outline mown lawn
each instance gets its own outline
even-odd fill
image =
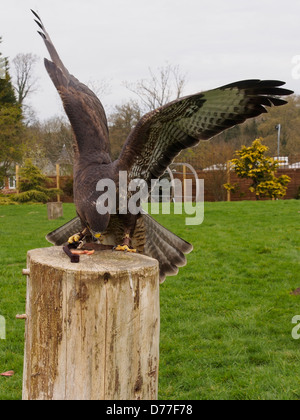
[[[300,287],[300,201],[281,201],[220,203],[206,203],[205,208],[205,222],[199,226],[185,226],[183,216],[155,216],[164,225],[194,244],[194,252],[188,256],[188,266],[182,269],[177,277],[169,278],[161,287],[161,345],[159,398],[164,399],[287,399],[292,400],[300,398],[300,341],[292,338],[292,318],[300,313],[300,295],[291,295],[292,291]],[[64,220],[47,221],[46,206],[38,205],[24,206],[0,206],[0,261],[0,314],[6,318],[6,340],[0,340],[0,373],[9,370],[14,370],[16,374],[12,378],[0,377],[0,400],[21,399],[24,335],[24,321],[15,320],[16,313],[24,313],[26,285],[21,272],[26,266],[26,253],[29,249],[48,246],[44,237],[46,233],[74,216],[75,212],[73,205],[64,205]]]

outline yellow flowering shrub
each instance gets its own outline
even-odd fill
[[[283,175],[277,178],[275,174],[279,165],[279,163],[272,158],[265,155],[268,150],[268,147],[262,144],[262,139],[256,139],[250,147],[243,146],[242,149],[235,153],[236,158],[231,160],[231,164],[234,170],[240,178],[252,179],[252,184],[249,188],[250,191],[255,193],[257,198],[258,199],[266,196],[272,198],[282,197],[286,194],[287,186],[291,179],[287,175]],[[230,184],[225,184],[224,187],[231,192],[235,187]]]

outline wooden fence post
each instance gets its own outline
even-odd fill
[[[56,187],[59,191],[60,187],[60,165],[58,164],[56,164]],[[57,202],[60,202],[60,194],[57,194]]]
[[[230,174],[231,166],[231,162],[229,161],[227,161],[226,167],[227,179],[227,183],[230,184],[231,180],[231,172]],[[231,192],[228,188],[227,193],[227,201],[230,202],[231,200]]]
[[[102,251],[90,256],[82,254],[80,264],[72,264],[63,252],[61,246],[28,251],[27,288],[25,350],[23,386],[23,400],[114,400],[157,399],[158,381],[160,313],[158,262],[142,255],[109,251]]]
[[[61,217],[63,217],[63,203],[61,202],[49,202],[48,204],[47,202],[47,207],[48,219],[51,220],[57,219]]]
[[[20,190],[20,169],[19,165],[16,165],[16,176],[15,174],[16,178],[16,193],[19,194]]]

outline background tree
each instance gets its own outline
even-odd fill
[[[63,117],[54,117],[43,122],[37,122],[27,128],[28,140],[29,147],[27,148],[26,157],[31,159],[33,163],[39,166],[46,173],[53,172],[57,163],[61,163],[61,170],[63,175],[70,175],[72,172],[73,159],[74,153],[74,136],[70,125]]]
[[[3,178],[9,176],[11,169],[16,162],[21,162],[24,150],[24,127],[22,121],[22,114],[21,109],[17,103],[9,72],[8,59],[4,58],[5,66],[5,72],[4,77],[0,79],[0,179],[2,185],[3,183]]]
[[[90,79],[87,83],[87,85],[95,94],[101,101],[103,100],[103,96],[106,96],[110,94],[111,92],[111,84],[109,80],[104,79],[98,80]]]
[[[120,153],[126,139],[129,134],[133,128],[137,123],[141,117],[141,111],[139,106],[136,101],[131,101],[119,106],[115,106],[113,111],[108,117],[110,137],[112,159],[117,159]]]
[[[25,146],[23,139],[24,129],[21,118],[20,111],[17,107],[9,106],[0,106],[0,178],[3,184],[3,178],[10,176],[15,164],[21,162],[24,154]]]
[[[238,156],[230,161],[234,170],[240,178],[252,179],[252,184],[248,189],[256,194],[257,199],[266,196],[273,198],[283,197],[286,193],[287,186],[290,181],[290,177],[283,175],[277,178],[275,174],[279,165],[279,163],[272,158],[265,155],[269,148],[261,143],[261,139],[256,139],[249,148],[245,146],[234,155]],[[232,190],[233,186],[229,184],[225,184],[224,187],[228,190]]]
[[[14,86],[16,93],[17,98],[17,102],[21,107],[25,99],[32,93],[36,91],[37,87],[37,79],[34,75],[34,67],[38,60],[37,56],[30,53],[25,54],[18,54],[12,61],[14,69],[15,77],[15,81]]]
[[[178,65],[165,64],[167,65],[158,68],[155,72],[149,67],[150,78],[146,79],[142,79],[133,84],[126,82],[124,83],[127,88],[138,96],[141,102],[140,107],[143,113],[148,112],[166,104],[171,101],[183,96],[183,92],[186,81],[186,75],[182,74]]]
[[[35,112],[32,106],[28,105],[27,98],[37,90],[37,82],[38,78],[34,74],[34,67],[38,60],[37,56],[30,53],[25,54],[19,54],[14,58],[12,62],[13,74],[13,85],[15,90],[17,102],[22,109],[25,125],[29,125],[37,119]]]
[[[60,191],[56,189],[51,188],[47,188],[47,184],[49,180],[42,172],[38,167],[34,165],[30,159],[27,159],[24,165],[20,171],[20,193],[12,197],[13,201],[22,202],[20,203],[29,202],[41,202],[45,203],[54,197]]]
[[[17,105],[17,101],[15,96],[13,87],[11,82],[11,78],[9,72],[8,58],[4,57],[0,51],[1,66],[1,70],[2,70],[1,74],[2,76],[0,79],[0,107],[7,106],[12,106]],[[0,36],[0,46],[2,42],[2,39]]]
[[[6,68],[5,70],[6,66],[6,61],[5,56],[4,58],[1,52],[0,53],[0,79],[4,79],[5,78]],[[2,37],[0,37],[0,45],[2,42]]]
[[[264,138],[264,142],[269,148],[270,154],[273,156],[277,156],[277,131],[275,127],[280,123],[281,124],[280,151],[280,156],[290,156],[290,163],[294,163],[294,161],[300,161],[300,96],[293,95],[285,106],[276,108],[276,107],[270,109],[269,113],[262,116],[258,121],[259,135]]]

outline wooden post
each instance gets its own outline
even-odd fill
[[[60,187],[60,165],[58,164],[56,164],[56,183],[57,185],[56,187],[59,191]],[[60,194],[57,194],[57,202],[60,202]]]
[[[142,255],[109,251],[100,251],[90,256],[82,255],[79,264],[72,264],[63,252],[61,246],[28,251],[27,294],[24,372],[23,381],[23,400],[120,400],[157,399],[159,354],[159,336],[160,322],[158,262]]]
[[[18,195],[20,191],[20,180],[19,169],[19,165],[16,165],[16,191]]]
[[[49,202],[51,203],[47,203],[47,208],[48,218],[49,220],[53,220],[63,217],[63,203],[61,202]]]
[[[227,166],[226,164],[227,168],[226,167],[227,171],[227,183],[230,184],[231,180],[230,171],[231,165],[230,161],[227,161]],[[231,200],[231,191],[229,190],[227,190],[227,201],[230,202]]]

